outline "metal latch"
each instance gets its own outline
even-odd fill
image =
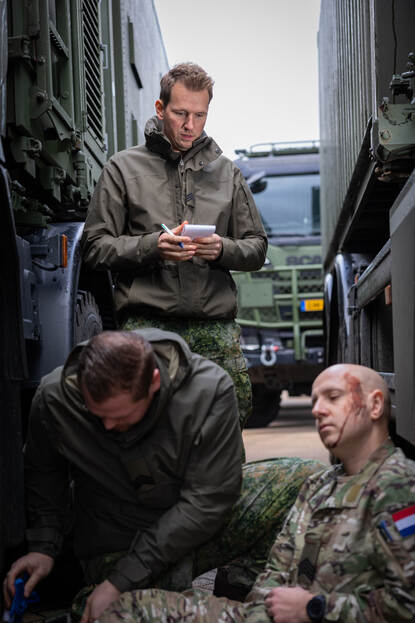
[[[271,366],[275,364],[277,360],[277,352],[280,346],[269,344],[264,344],[261,348],[260,362],[265,366]]]

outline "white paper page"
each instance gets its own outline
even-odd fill
[[[216,232],[216,227],[213,225],[204,225],[186,224],[183,228],[181,236],[187,236],[193,239],[198,238],[206,237],[211,235]]]

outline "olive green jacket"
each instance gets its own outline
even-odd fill
[[[76,555],[84,560],[110,552],[127,551],[107,578],[121,591],[147,586],[165,569],[211,537],[220,527],[240,492],[242,443],[234,388],[229,376],[216,364],[191,352],[184,341],[176,334],[155,329],[139,330],[153,345],[161,375],[161,385],[144,419],[124,433],[105,430],[101,420],[87,411],[77,383],[77,364],[82,344],[74,349],[64,368],[58,368],[42,379],[33,402],[25,455],[25,478],[29,525],[27,535],[30,550],[55,556],[59,553],[63,534],[73,513],[74,546]]]
[[[202,319],[219,318],[235,318],[237,309],[236,287],[229,270],[253,271],[262,267],[266,255],[267,241],[261,220],[249,189],[239,169],[223,155],[215,142],[204,133],[184,156],[172,151],[170,143],[162,132],[160,123],[155,116],[146,125],[146,145],[131,148],[114,155],[105,166],[94,193],[85,225],[83,240],[84,259],[91,268],[105,267],[110,269],[116,277],[115,297],[117,310]],[[215,225],[217,234],[222,237],[223,252],[217,260],[211,263],[197,257],[185,262],[162,261],[157,248],[162,222],[172,229],[185,220],[190,223]]]

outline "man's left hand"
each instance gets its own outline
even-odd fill
[[[197,247],[195,252],[195,256],[199,257],[207,261],[214,261],[221,255],[222,251],[222,240],[220,236],[216,234],[212,234],[211,236],[207,236],[202,238],[197,238],[193,240]]]
[[[103,611],[110,606],[111,603],[118,599],[120,592],[116,587],[107,580],[96,586],[96,587],[87,600],[85,609],[82,616],[80,623],[92,623],[99,618]]]
[[[268,615],[274,623],[309,623],[310,620],[306,612],[306,606],[308,602],[314,595],[299,586],[293,587],[278,587],[271,590],[265,599],[265,603]]]

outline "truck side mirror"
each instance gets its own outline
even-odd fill
[[[264,179],[260,179],[250,184],[250,189],[252,193],[252,194],[256,194],[262,192],[266,189],[268,182]]]

